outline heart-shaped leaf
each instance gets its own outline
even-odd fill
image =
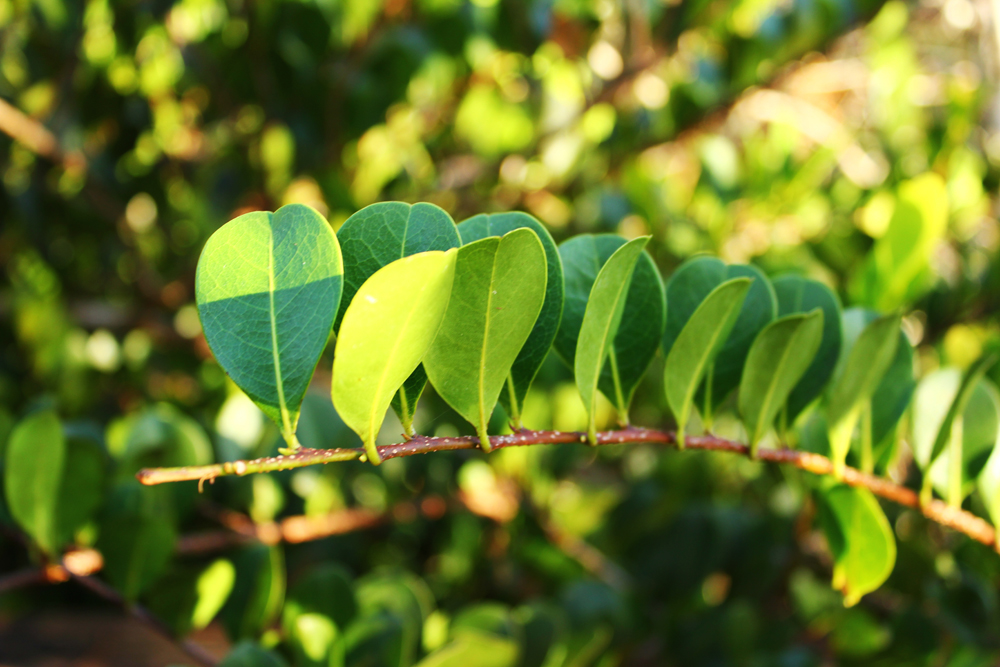
[[[617,333],[600,375],[597,388],[614,403],[622,422],[627,422],[629,406],[635,390],[657,351],[666,315],[666,305],[662,280],[655,264],[647,252],[639,255],[632,277]],[[579,235],[559,245],[565,273],[566,297],[562,321],[554,343],[556,351],[569,366],[575,366],[578,341],[593,286],[599,272],[612,255],[627,242],[618,235]]]
[[[723,347],[740,315],[742,305],[751,287],[752,280],[748,278],[737,278],[723,283],[711,290],[694,311],[671,346],[665,362],[664,381],[667,400],[678,424],[677,433],[677,442],[680,449],[684,447],[685,429],[697,390],[715,358]]]
[[[547,276],[545,251],[536,233],[527,227],[509,232],[501,238],[491,237],[461,247],[458,254],[451,297],[440,329],[423,362],[431,382],[441,397],[461,415],[475,426],[483,449],[489,451],[488,422],[515,360],[531,332],[544,302]]]
[[[857,603],[863,595],[875,590],[884,583],[893,570],[896,557],[896,546],[892,529],[876,498],[868,489],[851,487],[843,484],[836,484],[825,490],[822,503],[821,522],[834,559],[833,587],[845,595],[845,605],[851,606]]]
[[[576,382],[588,414],[588,438],[591,444],[596,444],[596,410],[598,382],[606,360],[610,362],[614,381],[614,399],[620,410],[626,410],[620,416],[627,421],[627,404],[618,373],[616,359],[613,348],[625,307],[634,270],[644,248],[649,240],[648,236],[635,239],[621,246],[602,266],[593,284],[581,324],[575,352],[574,367]]]
[[[491,236],[501,236],[515,229],[530,228],[537,234],[545,250],[547,269],[546,293],[542,309],[528,338],[511,368],[507,391],[501,391],[499,400],[516,427],[522,427],[521,418],[523,403],[533,380],[552,346],[562,318],[564,295],[563,265],[558,250],[547,229],[533,217],[523,212],[502,213],[477,215],[464,221],[457,226],[463,243],[467,244]]]
[[[295,433],[301,402],[329,337],[341,297],[343,273],[340,248],[332,229],[320,213],[302,204],[290,204],[273,213],[261,211],[241,215],[216,231],[208,241],[199,260],[196,278],[196,296],[205,337],[216,359],[237,385],[277,424],[288,446],[297,448]]]
[[[367,206],[349,217],[337,232],[343,254],[344,270],[344,297],[340,303],[335,329],[338,333],[345,313],[363,283],[381,268],[401,258],[429,251],[446,251],[462,244],[451,216],[438,206],[427,203],[382,202]],[[427,375],[419,365],[393,395],[392,404],[408,436],[413,434],[413,416],[417,402],[427,382]],[[405,282],[399,286],[405,292]]]
[[[797,313],[806,313],[818,308],[823,312],[823,326],[821,343],[811,364],[788,396],[785,421],[789,426],[807,406],[820,396],[833,374],[841,351],[842,341],[841,307],[838,298],[832,290],[821,282],[795,275],[785,275],[772,280],[778,303],[778,316],[782,317]]]
[[[43,411],[28,416],[13,429],[6,449],[4,471],[4,490],[10,514],[44,552],[52,554],[58,550],[60,533],[57,511],[66,455],[66,446],[61,423],[53,411]]]
[[[900,320],[900,315],[890,315],[875,320],[864,329],[853,345],[843,364],[843,369],[832,385],[827,415],[831,453],[835,476],[841,477],[855,427],[863,412],[870,409],[871,399],[891,364],[898,348]]]
[[[387,409],[398,389],[420,364],[439,329],[448,305],[455,273],[456,250],[426,252],[396,260],[373,274],[357,291],[343,319],[337,340],[333,366],[332,399],[340,418],[362,438],[369,459],[377,465],[380,461],[375,442]]]
[[[771,427],[779,411],[785,403],[790,393],[810,366],[822,340],[824,317],[823,311],[818,308],[808,314],[785,316],[770,323],[761,332],[751,347],[743,373],[739,390],[739,409],[748,433],[751,455],[755,457],[759,442]]]
[[[688,260],[674,273],[666,287],[667,301],[670,305],[663,337],[663,351],[668,355],[685,325],[710,292],[725,281],[740,277],[749,277],[752,281],[737,319],[722,347],[712,362],[712,367],[706,377],[705,386],[700,388],[697,403],[706,422],[710,424],[714,410],[738,385],[749,349],[759,332],[776,317],[777,307],[774,291],[767,277],[757,268],[749,265],[727,265],[717,258],[701,256]],[[706,396],[706,390],[710,385],[711,390]]]

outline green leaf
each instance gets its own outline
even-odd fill
[[[344,270],[344,296],[340,303],[334,330],[339,332],[342,320],[357,291],[376,271],[401,258],[429,251],[445,251],[461,246],[461,241],[453,220],[447,212],[435,205],[426,203],[381,202],[365,207],[348,218],[337,232],[343,254]],[[392,401],[392,406],[399,417],[408,435],[413,434],[412,421],[415,407],[428,379],[422,367],[417,367],[401,386]]]
[[[104,557],[104,573],[117,590],[128,600],[133,601],[162,575],[172,556],[177,536],[172,523],[160,517],[127,513],[113,516],[101,524],[98,547]]]
[[[169,626],[175,635],[184,636],[195,630],[206,627],[216,616],[232,591],[235,580],[235,569],[231,562],[225,559],[218,559],[209,564],[188,565],[174,562],[167,573],[158,579],[145,595],[151,610]]]
[[[672,276],[666,287],[669,308],[662,342],[665,355],[669,355],[681,332],[698,307],[716,287],[729,280],[742,277],[750,278],[752,282],[736,321],[713,361],[711,371],[706,377],[705,385],[699,388],[697,404],[706,421],[710,425],[713,412],[739,384],[747,354],[758,333],[776,317],[777,307],[774,290],[766,276],[758,268],[748,265],[727,265],[717,258],[701,256],[686,261]]]
[[[208,626],[222,608],[233,589],[236,575],[235,566],[227,559],[217,559],[202,571],[197,578],[195,587],[197,600],[191,615],[191,628],[197,630]]]
[[[677,441],[680,448],[684,447],[685,427],[688,420],[696,392],[711,364],[723,347],[739,317],[744,300],[747,296],[753,282],[748,278],[735,278],[713,288],[687,321],[672,344],[667,355],[664,372],[664,382],[667,400],[678,424]]]
[[[823,336],[824,312],[818,308],[805,315],[788,315],[772,322],[763,329],[754,342],[748,355],[739,390],[739,410],[747,429],[751,451],[751,456],[755,457],[759,442],[771,427],[778,413],[795,387],[812,363]]]
[[[927,461],[927,465],[932,467],[938,458],[944,451],[947,444],[950,439],[955,421],[961,418],[975,389],[990,368],[997,360],[997,356],[993,354],[987,354],[982,357],[967,370],[942,422],[936,436]]]
[[[627,421],[629,406],[635,390],[657,351],[666,316],[666,306],[663,283],[656,265],[647,252],[641,252],[636,263],[613,345],[608,351],[607,360],[601,370],[597,388],[614,403],[622,421]],[[575,367],[578,341],[594,283],[602,268],[613,254],[627,243],[618,235],[579,235],[564,242],[559,247],[565,271],[566,298],[562,321],[555,340],[555,350],[569,366]]]
[[[103,500],[107,457],[99,443],[86,438],[70,437],[66,439],[66,448],[64,469],[72,473],[62,475],[56,509],[56,543],[61,546],[71,541],[76,531],[91,519]]]
[[[477,667],[514,667],[518,664],[519,648],[516,641],[485,633],[474,633],[470,632],[461,638],[439,649],[418,663],[418,667],[467,667],[473,665]]]
[[[851,487],[843,484],[835,484],[823,492],[821,520],[834,560],[833,587],[845,594],[845,606],[853,606],[866,594],[875,590],[884,583],[893,570],[896,557],[896,546],[892,529],[875,496],[868,489]]]
[[[255,643],[248,640],[240,642],[230,651],[218,667],[287,667],[287,663],[278,655],[259,646]]]
[[[834,292],[821,282],[795,275],[787,275],[772,280],[778,303],[778,316],[782,317],[793,314],[809,312],[818,308],[823,311],[823,326],[821,343],[811,364],[789,395],[786,405],[787,412],[786,421],[790,425],[807,406],[819,397],[833,375],[841,351],[842,341],[842,314],[840,302]]]
[[[434,597],[421,579],[409,574],[377,574],[368,576],[358,581],[356,592],[359,611],[358,616],[344,632],[348,665],[368,664],[375,665],[412,665],[419,652],[424,624],[433,607]]]
[[[297,447],[295,432],[301,402],[329,337],[341,297],[343,272],[339,242],[326,220],[313,209],[300,204],[290,204],[273,213],[258,211],[239,216],[216,231],[207,243],[197,265],[196,296],[205,337],[218,362],[240,388],[277,424],[289,447]]]
[[[339,627],[346,627],[357,613],[357,604],[349,577],[338,564],[323,564],[310,571],[299,579],[290,590],[283,611],[282,623],[289,634],[295,619],[302,614],[318,614],[328,617]]]
[[[375,442],[387,409],[398,389],[420,364],[441,326],[451,296],[458,250],[426,252],[396,260],[376,272],[360,287],[345,314],[336,343],[332,383],[332,399],[340,416],[362,439],[369,459],[377,465],[380,461]]]
[[[935,173],[929,172],[900,184],[888,230],[876,242],[862,269],[853,282],[852,289],[855,299],[881,311],[893,310],[911,303],[926,290],[930,282],[929,263],[934,247],[947,231],[948,211],[948,194],[945,180]]]
[[[963,384],[963,374],[957,368],[943,368],[932,372],[921,380],[914,397],[912,443],[914,458],[929,484],[952,503],[959,503],[971,490],[971,484],[980,474],[996,443],[1000,421],[1000,397],[993,382],[980,375],[978,379],[966,373],[965,378],[975,380],[974,384]],[[970,387],[960,413],[952,416],[952,411],[958,408],[960,390]],[[947,436],[939,454],[931,460],[941,436]],[[951,420],[946,432],[945,425],[950,416]]]
[[[4,470],[4,489],[9,512],[18,524],[44,552],[51,555],[56,553],[60,546],[58,507],[66,453],[66,445],[60,421],[53,411],[43,411],[28,416],[15,427],[10,437],[6,452]]]
[[[623,314],[633,273],[640,256],[650,237],[640,237],[621,246],[602,266],[593,284],[582,321],[576,347],[574,366],[575,379],[588,415],[588,437],[591,444],[596,444],[596,422],[597,392],[601,371],[609,357],[615,380],[615,391],[613,395],[623,421],[627,422],[627,403],[618,377],[613,345]]]
[[[491,237],[463,246],[458,252],[453,289],[441,329],[426,355],[424,365],[431,382],[442,398],[461,415],[475,426],[483,449],[489,451],[488,427],[489,419],[514,362],[531,332],[544,302],[547,278],[545,252],[538,237],[532,229],[522,228],[509,232],[501,238]]]
[[[889,315],[876,320],[865,328],[855,342],[844,362],[843,369],[832,386],[827,415],[830,444],[835,476],[841,476],[855,427],[864,410],[868,410],[873,396],[895,356],[899,341],[900,315]]]
[[[231,638],[254,636],[273,622],[281,611],[285,595],[286,576],[283,553],[280,547],[274,546],[257,545],[242,549],[232,560],[236,570],[235,585],[221,612],[221,619]]]
[[[562,319],[564,296],[564,284],[563,267],[559,252],[548,230],[532,216],[522,212],[477,215],[464,221],[457,226],[464,245],[491,236],[499,236],[520,228],[531,228],[538,236],[545,251],[547,273],[546,290],[543,305],[532,331],[512,366],[507,382],[507,391],[501,391],[499,400],[516,427],[522,427],[521,414],[524,401],[533,380],[551,348]]]

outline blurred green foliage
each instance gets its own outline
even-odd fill
[[[20,418],[56,410],[64,422],[63,465],[90,471],[71,495],[82,500],[73,526],[40,527],[37,542],[101,549],[103,578],[186,634],[215,620],[236,647],[225,665],[521,664],[526,665],[992,665],[1000,654],[1000,558],[990,549],[928,523],[917,512],[884,505],[899,551],[889,583],[850,609],[828,585],[835,561],[816,524],[811,477],[725,454],[663,452],[650,446],[589,450],[567,446],[416,457],[373,467],[352,463],[249,477],[145,489],[132,478],[139,467],[237,460],[276,452],[278,431],[209,357],[194,304],[194,269],[201,246],[219,225],[242,212],[307,202],[338,226],[361,206],[382,199],[434,202],[460,221],[476,214],[526,209],[560,242],[582,232],[652,235],[648,249],[664,275],[702,250],[774,274],[796,272],[829,284],[846,307],[846,340],[880,313],[902,309],[908,344],[893,365],[932,379],[918,395],[934,396],[942,379],[972,365],[998,334],[1000,228],[995,213],[1000,147],[996,115],[998,58],[988,6],[966,0],[738,0],[733,2],[572,0],[0,0],[0,413],[0,452],[17,445],[6,437]],[[239,512],[264,525],[290,517],[323,517],[348,509],[391,517],[374,528],[300,543],[246,544],[199,552],[183,540]],[[584,429],[588,417],[566,365],[550,354],[520,415],[528,428]],[[909,399],[876,388],[873,403],[874,465],[916,487],[910,420],[879,430],[880,411],[901,413]],[[298,437],[306,447],[358,446],[328,402],[331,345],[302,408]],[[631,418],[640,425],[669,423],[659,355],[635,392]],[[58,586],[45,596],[30,588],[0,596],[0,621],[80,600],[71,588]],[[39,558],[13,528],[19,509],[0,504],[0,573],[17,572]],[[430,391],[414,417],[417,432],[447,436],[470,428]],[[715,415],[717,432],[742,437],[730,403]],[[379,443],[398,441],[402,427],[389,416]],[[996,513],[995,489],[988,508],[973,494],[965,508]],[[611,404],[598,403],[598,426],[615,422]]]

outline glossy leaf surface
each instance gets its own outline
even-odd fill
[[[758,333],[777,315],[777,303],[773,288],[765,275],[758,268],[748,265],[728,265],[716,258],[701,256],[686,261],[671,277],[666,287],[667,301],[670,305],[662,342],[664,352],[668,357],[681,332],[696,310],[712,291],[722,283],[736,278],[745,277],[752,281],[737,319],[712,364],[711,377],[699,391],[698,406],[703,409],[706,404],[705,390],[710,381],[711,389],[706,416],[710,418],[713,407],[718,405],[738,386],[747,354]]]
[[[751,287],[751,278],[735,278],[714,288],[692,314],[672,345],[666,359],[664,374],[664,381],[667,400],[678,424],[678,444],[683,447],[685,428],[692,407],[696,392],[711,364],[722,348],[738,318],[745,299]]]
[[[795,275],[787,275],[772,280],[778,304],[778,317],[784,317],[791,314],[808,312],[818,308],[823,312],[822,339],[811,364],[790,393],[786,404],[788,425],[793,423],[796,417],[813,401],[818,398],[827,385],[835,370],[842,346],[842,315],[840,302],[832,290],[821,282]]]
[[[577,386],[588,414],[588,436],[592,444],[596,444],[596,424],[597,392],[601,371],[610,354],[622,319],[634,270],[649,237],[640,237],[621,246],[602,266],[593,284],[581,326],[575,353],[574,370]],[[613,397],[620,410],[628,405],[618,376],[615,358],[611,357],[612,371],[615,384]],[[619,417],[627,421],[627,411]]]
[[[18,524],[45,553],[55,553],[59,546],[58,506],[60,485],[63,477],[66,457],[66,446],[61,423],[53,411],[43,411],[28,416],[15,427],[6,448],[4,470],[4,489],[8,509]]]
[[[332,398],[339,415],[362,439],[369,457],[375,463],[379,462],[375,441],[387,410],[396,392],[422,361],[438,331],[449,303],[455,272],[456,249],[445,252],[432,251],[399,259],[377,271],[357,291],[344,317],[337,340],[333,365]]]
[[[381,268],[401,258],[429,251],[446,251],[462,244],[451,216],[438,206],[428,203],[379,202],[361,209],[348,218],[337,232],[343,255],[344,269],[344,296],[340,303],[334,331],[339,332],[344,315],[361,285]],[[417,367],[401,386],[391,403],[408,433],[412,431],[412,419],[416,404],[426,384],[427,378],[422,367]]]
[[[656,353],[666,314],[666,307],[663,284],[658,270],[648,253],[642,252],[637,260],[613,345],[608,351],[608,360],[602,368],[598,385],[599,390],[614,403],[621,419],[626,420],[629,405],[638,384]],[[627,241],[616,235],[578,235],[558,246],[565,270],[566,298],[562,321],[554,343],[556,351],[570,367],[575,365],[576,349],[592,288],[600,270],[609,259]],[[618,400],[619,392],[623,400]]]
[[[845,605],[851,606],[857,603],[863,595],[875,590],[884,583],[893,570],[896,557],[896,544],[892,529],[875,496],[868,489],[851,487],[843,484],[835,484],[823,493],[823,511],[821,519],[834,560],[833,586],[844,594]]]
[[[476,215],[457,225],[463,243],[467,244],[491,236],[500,236],[519,228],[530,228],[537,234],[545,251],[547,275],[546,290],[543,305],[532,331],[511,368],[508,389],[501,391],[499,400],[515,424],[519,425],[524,400],[534,378],[551,348],[562,319],[565,287],[562,261],[557,248],[547,229],[532,216],[521,212]]]
[[[442,398],[475,427],[484,449],[488,450],[488,422],[513,364],[530,333],[542,307],[546,285],[546,261],[543,247],[536,234],[530,229],[517,229],[500,238],[492,237],[463,246],[458,252],[453,289],[443,323],[424,360],[424,365],[432,383]]]
[[[258,211],[239,216],[216,231],[206,244],[197,266],[196,295],[205,337],[218,362],[240,388],[277,424],[288,446],[296,445],[295,432],[301,402],[330,334],[341,297],[343,273],[340,249],[332,228],[315,210],[300,204],[290,204],[273,213]]]
[[[761,332],[753,344],[748,355],[739,390],[739,410],[747,430],[752,454],[756,452],[756,446],[771,427],[778,413],[786,401],[790,393],[810,367],[823,338],[824,313],[819,308],[808,314],[785,316],[768,324]]]

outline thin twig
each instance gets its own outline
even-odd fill
[[[364,460],[364,451],[360,449],[302,449],[291,455],[211,465],[174,468],[145,469],[136,474],[139,481],[146,485],[183,481],[204,481],[223,476],[270,472],[341,461]],[[847,467],[842,480],[852,486],[867,488],[876,495],[901,505],[919,510],[927,518],[962,533],[979,542],[993,546],[996,542],[996,531],[988,522],[970,513],[937,500],[921,505],[918,494],[912,490],[888,480]],[[477,449],[480,441],[474,436],[444,438],[417,436],[408,441],[378,448],[382,460],[440,451]],[[586,435],[580,432],[526,431],[491,437],[490,442],[493,449],[517,446],[586,443]],[[833,464],[826,456],[788,449],[764,449],[757,452],[760,460],[793,466],[817,475],[833,475]],[[597,433],[597,445],[609,445],[635,443],[676,444],[675,432],[631,427],[626,429]],[[748,455],[749,449],[745,444],[711,435],[686,437],[686,444],[689,449],[719,451]]]

